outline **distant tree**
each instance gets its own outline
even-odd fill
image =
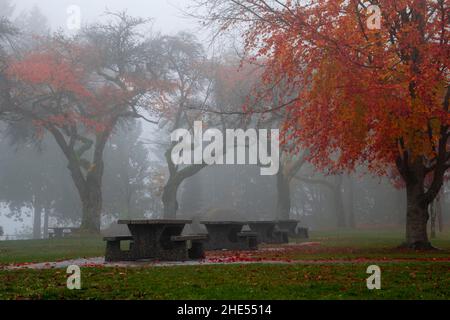
[[[55,142],[47,137],[38,142],[28,140],[18,141],[25,138],[28,126],[15,122],[9,129],[9,134],[14,140],[3,138],[0,144],[1,155],[0,166],[0,201],[6,204],[10,212],[8,216],[22,220],[23,208],[29,208],[33,210],[33,238],[38,239],[47,235],[49,215],[65,196],[64,191],[71,186],[70,178],[64,166],[64,158]],[[44,213],[44,229],[42,233],[42,217]],[[66,214],[63,210],[60,215]],[[67,207],[73,208],[73,205]]]
[[[149,152],[140,139],[142,132],[142,126],[133,122],[127,126],[118,130],[114,133],[105,150],[105,175],[103,184],[104,186],[104,209],[105,213],[117,215],[122,218],[131,219],[143,218],[148,210],[150,210],[152,196],[149,185],[151,181],[151,163],[149,157]]]
[[[38,5],[35,4],[30,10],[26,10],[21,12],[18,17],[14,20],[14,24],[20,29],[23,34],[26,34],[31,36],[44,37],[48,35],[50,31],[50,27],[49,24],[48,19],[42,12]],[[27,39],[28,42],[33,39]]]
[[[182,128],[192,130],[194,121],[202,119],[202,114],[201,107],[210,92],[205,92],[205,87],[207,79],[205,71],[206,55],[201,45],[193,35],[186,33],[181,33],[175,36],[168,36],[162,37],[153,41],[152,52],[155,61],[158,61],[174,85],[174,89],[168,97],[169,101],[169,107],[167,111],[163,116],[165,126],[169,133]],[[162,200],[164,207],[164,218],[174,218],[179,208],[179,204],[177,199],[179,188],[184,181],[201,171],[206,165],[177,166],[172,162],[171,155],[176,143],[169,142],[165,154],[168,171],[168,177],[162,193]],[[191,110],[196,107],[199,109]]]

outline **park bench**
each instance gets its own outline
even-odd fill
[[[126,261],[133,260],[132,251],[133,246],[133,242],[131,242],[130,246],[130,250],[126,251],[121,249],[121,242],[124,241],[133,241],[133,236],[112,236],[110,237],[104,237],[104,239],[107,243],[106,247],[105,260],[107,262],[113,262]]]
[[[279,220],[277,224],[280,229],[287,230],[289,234],[290,237],[294,237],[302,239],[308,239],[309,237],[309,229],[300,227],[300,221],[296,220]]]
[[[239,233],[238,234],[239,239],[240,238],[242,242],[246,243],[246,245],[249,249],[250,250],[258,250],[258,235],[256,232],[248,231],[244,231]]]
[[[188,249],[188,255],[189,259],[195,260],[204,259],[205,257],[205,250],[204,243],[208,240],[208,236],[206,235],[184,235],[180,236],[172,236],[170,241],[185,243],[185,244]]]
[[[278,228],[276,221],[249,221],[248,224],[251,230],[257,234],[258,243],[273,244],[283,244],[289,242],[289,233],[287,230]]]
[[[220,250],[252,250],[256,247],[254,242],[255,238],[254,233],[250,233],[242,232],[243,227],[247,224],[245,222],[231,221],[202,221],[201,224],[205,225],[208,231],[208,242],[205,243],[206,249],[211,251]]]
[[[288,230],[276,229],[274,231],[274,239],[275,239],[274,243],[282,244],[286,244],[289,243],[289,232]]]
[[[120,237],[104,237],[107,242],[106,261],[130,261],[145,260],[149,259],[163,261],[184,261],[204,258],[204,242],[208,240],[207,235],[181,235],[186,224],[193,223],[189,220],[120,220],[119,224],[127,225],[130,231],[132,236]],[[121,250],[120,242],[132,240],[129,251],[125,251]]]

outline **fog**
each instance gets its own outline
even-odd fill
[[[17,6],[16,15],[25,10],[30,9],[36,4],[48,18],[54,31],[60,28],[67,29],[66,25],[68,16],[67,9],[72,5],[78,5],[81,10],[82,25],[87,24],[101,20],[103,14],[106,10],[115,12],[125,10],[131,15],[154,19],[154,29],[169,34],[173,34],[180,31],[185,31],[198,32],[198,25],[196,22],[186,18],[182,13],[191,2],[188,0],[152,0],[148,1],[136,0],[130,0],[126,1],[118,0],[97,0],[93,1],[85,0],[41,0],[37,1],[29,0],[15,0],[14,2]]]
[[[260,108],[254,96],[260,74],[257,67],[241,63],[240,56],[232,46],[212,58],[210,52],[211,30],[207,31],[195,19],[187,17],[185,12],[193,2],[189,0],[57,0],[14,0],[15,10],[9,18],[15,26],[25,31],[6,44],[4,51],[18,61],[34,50],[55,46],[58,54],[68,48],[86,49],[85,55],[75,56],[86,64],[80,69],[87,74],[94,68],[99,72],[77,80],[86,81],[81,89],[71,83],[66,87],[87,99],[85,91],[98,89],[98,83],[108,83],[107,89],[123,90],[127,98],[141,82],[123,77],[121,73],[135,77],[151,74],[152,93],[139,94],[124,121],[116,119],[108,137],[99,142],[99,127],[109,129],[110,122],[96,123],[99,114],[86,121],[84,112],[79,112],[74,128],[67,129],[72,123],[65,118],[78,112],[78,102],[73,104],[75,111],[52,114],[54,105],[43,113],[65,138],[59,140],[58,132],[49,130],[42,118],[27,119],[25,115],[7,114],[0,122],[0,222],[5,235],[1,239],[46,237],[48,226],[79,226],[84,223],[84,214],[94,207],[101,213],[100,223],[103,230],[109,228],[111,223],[121,218],[173,218],[239,220],[296,219],[310,229],[362,228],[383,227],[404,228],[406,216],[406,192],[393,177],[374,177],[363,164],[351,172],[318,171],[308,160],[309,151],[303,150],[297,154],[282,148],[280,172],[272,176],[262,176],[259,165],[175,166],[167,162],[174,141],[170,141],[171,132],[179,128],[192,132],[194,120],[203,120],[213,129],[281,128],[285,114],[260,117],[243,115],[242,110],[250,101]],[[130,17],[152,18],[151,32],[143,38],[130,36],[123,51],[130,55],[118,58],[113,37],[116,30],[110,26],[88,28],[95,23],[105,23],[112,18],[104,13],[125,11],[128,16],[119,16],[123,20],[114,25],[118,29],[134,22]],[[51,32],[74,33],[67,29],[68,7],[76,4],[81,10],[81,23],[88,31],[74,44],[68,40],[59,48],[60,42],[43,38],[47,37],[39,15],[35,15],[32,22],[27,15],[36,5],[48,22]],[[446,183],[435,206],[440,227],[449,221],[450,189]],[[43,92],[33,92],[36,83],[18,83],[17,101],[34,110],[30,102]],[[39,77],[22,70],[34,65],[37,74],[47,72],[40,61],[25,61],[24,68],[16,68],[16,78],[31,79],[42,85]],[[118,96],[105,94],[101,102],[116,103]],[[121,77],[112,80],[116,66]],[[90,50],[102,49],[96,57]],[[102,174],[92,175],[99,166]],[[89,186],[80,176],[87,181],[97,179]],[[85,137],[74,129],[85,130]],[[63,53],[77,55],[75,50]],[[105,149],[94,149],[99,144]],[[271,96],[274,105],[277,99]]]

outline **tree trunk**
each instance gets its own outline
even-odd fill
[[[43,237],[44,239],[48,239],[48,235],[49,219],[49,212],[51,210],[47,207],[45,208],[44,209],[44,224]]]
[[[430,206],[429,205],[430,219],[430,237],[431,239],[435,239],[436,237],[436,202],[432,202]]]
[[[177,199],[178,190],[181,183],[173,179],[171,179],[165,186],[163,191],[162,200],[164,208],[164,218],[167,219],[175,219],[176,217],[179,206]]]
[[[34,204],[33,205],[34,209],[33,226],[33,239],[41,239],[41,221],[42,207],[37,200],[34,200]]]
[[[282,169],[280,169],[277,175],[277,218],[281,220],[290,220],[291,203],[290,186],[290,181],[285,176]]]
[[[85,230],[89,232],[98,233],[100,232],[101,222],[102,200],[102,196],[101,181],[99,181],[98,177],[88,177],[86,185],[86,189],[84,194],[81,199],[82,203],[82,209],[83,211],[81,229]]]
[[[406,241],[405,246],[414,249],[428,249],[432,248],[427,235],[427,225],[429,217],[428,204],[423,201],[424,190],[423,179],[412,179],[413,181],[407,181],[407,210],[406,233]]]

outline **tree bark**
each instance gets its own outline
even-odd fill
[[[102,198],[101,181],[92,180],[88,180],[85,192],[82,198],[82,220],[81,229],[91,232],[97,233],[100,232],[101,222]]]
[[[406,233],[406,241],[405,246],[414,249],[428,249],[432,248],[427,235],[427,225],[429,217],[428,204],[423,200],[424,190],[424,186],[423,179],[412,179],[407,182],[407,210]]]
[[[430,206],[429,205],[430,215],[430,237],[431,239],[435,239],[436,237],[436,202],[432,202]]]
[[[49,214],[50,210],[47,206],[45,209],[44,207],[44,224],[43,237],[44,239],[48,239],[48,235],[49,219]]]
[[[33,205],[34,209],[33,220],[33,239],[41,239],[41,223],[42,207],[36,199],[35,198]]]
[[[162,199],[164,210],[164,219],[175,219],[176,217],[179,206],[177,199],[178,190],[180,186],[181,182],[180,182],[175,179],[170,179],[164,188],[163,192]]]

